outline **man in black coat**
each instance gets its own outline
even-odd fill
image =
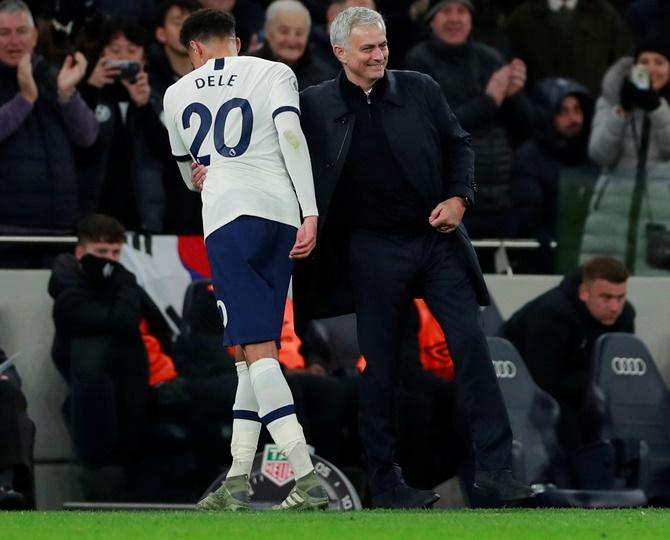
[[[635,311],[626,298],[628,271],[622,263],[610,257],[596,257],[565,277],[561,283],[522,307],[502,326],[501,335],[511,341],[519,351],[536,383],[556,399],[561,409],[558,430],[559,443],[566,449],[580,448],[600,440],[600,421],[598,413],[589,393],[593,348],[598,337],[607,332],[634,332]]]
[[[394,409],[399,347],[412,297],[423,296],[444,331],[456,364],[456,379],[463,387],[472,431],[477,470],[475,482],[480,491],[508,500],[531,496],[530,488],[514,480],[509,469],[512,434],[479,320],[479,305],[488,303],[488,293],[475,254],[461,220],[466,208],[474,200],[473,159],[469,135],[461,129],[433,79],[418,73],[386,70],[388,51],[384,21],[377,12],[364,8],[350,8],[338,14],[331,27],[333,50],[345,70],[336,78],[301,93],[302,124],[310,149],[320,215],[320,246],[310,258],[295,267],[294,298],[298,329],[307,320],[357,311],[359,345],[367,363],[361,386],[360,434],[368,457],[368,471],[373,507],[418,508],[431,506],[439,497],[434,492],[417,490],[405,485],[400,468],[395,462]]]

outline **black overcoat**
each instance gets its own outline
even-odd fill
[[[309,146],[319,212],[319,235],[316,248],[308,259],[298,262],[294,275],[293,290],[296,325],[308,320],[335,316],[355,311],[348,264],[348,244],[345,232],[328,223],[334,192],[341,175],[351,141],[355,116],[340,94],[342,71],[338,78],[304,90],[301,94],[301,123]],[[383,102],[383,122],[389,144],[406,178],[420,195],[427,222],[431,211],[442,201],[454,196],[468,197],[473,202],[476,189],[473,170],[474,159],[469,136],[461,127],[447,104],[437,83],[428,76],[417,72],[388,70]],[[478,302],[482,305],[488,304],[489,296],[477,258],[465,229],[462,225],[454,232],[460,241],[471,269]]]

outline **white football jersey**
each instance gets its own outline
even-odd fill
[[[273,116],[286,111],[294,111],[299,114],[299,99],[297,81],[291,69],[283,64],[253,57],[239,57],[235,56],[210,60],[203,66],[184,76],[167,90],[164,99],[165,123],[168,130],[172,152],[178,161],[191,161],[192,157],[209,168],[202,193],[204,236],[242,215],[256,216],[298,227],[300,226],[300,210],[295,191],[282,156]]]

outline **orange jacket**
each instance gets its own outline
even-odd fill
[[[415,303],[419,316],[419,329],[418,336],[420,356],[421,363],[424,369],[448,380],[453,380],[454,376],[454,367],[452,358],[449,352],[444,334],[439,324],[429,310],[425,302],[421,299],[415,299]]]
[[[140,323],[140,332],[143,343],[147,352],[149,368],[149,382],[150,386],[155,386],[161,383],[177,378],[178,376],[172,360],[169,356],[162,351],[160,343],[158,339],[149,333],[149,327],[146,320],[142,319]]]

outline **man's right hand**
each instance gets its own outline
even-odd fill
[[[206,166],[199,164],[195,162],[191,162],[191,180],[193,185],[198,192],[202,192],[204,183],[208,170]]]
[[[491,97],[499,108],[500,107],[506,96],[510,82],[511,70],[509,63],[493,73],[490,78],[485,89],[485,93]]]
[[[31,60],[31,54],[26,54],[20,61],[17,67],[17,82],[19,87],[20,93],[25,99],[31,103],[35,102],[39,94],[37,86],[33,76],[33,70]]]

